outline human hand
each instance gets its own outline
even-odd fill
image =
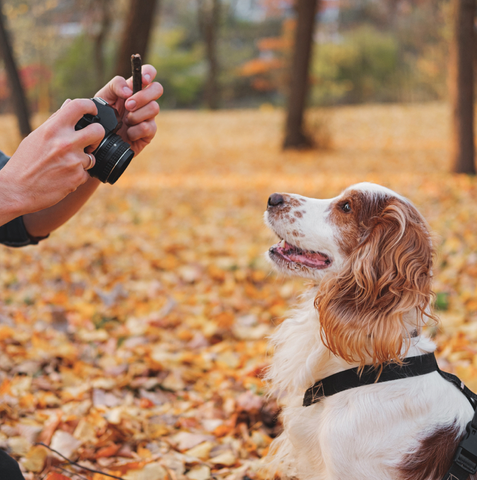
[[[96,105],[89,99],[69,100],[41,126],[24,139],[8,163],[0,172],[0,203],[3,207],[12,211],[17,216],[42,210],[56,204],[91,178],[85,169],[90,165],[90,158],[84,151],[86,147],[97,148],[105,134],[104,128],[98,123],[94,123],[79,131],[74,131],[74,126],[84,114],[97,115]]]
[[[140,153],[148,143],[149,144],[155,135],[157,129],[155,121],[155,118],[159,112],[159,104],[155,101],[160,98],[163,92],[162,86],[157,82],[153,82],[157,72],[155,68],[150,65],[142,65],[142,74],[143,90],[140,91],[133,95],[132,88],[132,76],[127,80],[119,76],[114,77],[107,85],[97,92],[95,96],[102,98],[118,111],[123,125],[117,133],[125,141],[130,144],[132,149],[136,155]]]

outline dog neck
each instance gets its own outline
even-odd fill
[[[304,295],[302,304],[292,311],[290,316],[281,324],[271,338],[271,342],[275,349],[273,362],[267,374],[267,379],[271,384],[272,393],[275,397],[294,395],[302,395],[304,391],[319,380],[340,371],[359,366],[358,362],[350,364],[341,358],[332,354],[328,348],[323,344],[320,333],[319,317],[314,305],[316,290],[312,289]],[[404,315],[405,330],[402,335],[408,342],[403,349],[403,356],[414,356],[434,351],[435,345],[425,337],[421,336],[422,325],[419,324],[419,316],[415,310]]]

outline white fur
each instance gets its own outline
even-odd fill
[[[323,399],[319,403],[306,407],[302,406],[303,396],[306,390],[317,381],[337,372],[357,366],[331,354],[321,341],[319,319],[313,302],[320,285],[315,285],[303,297],[301,303],[279,327],[270,339],[275,351],[268,377],[273,395],[280,399],[283,407],[281,415],[284,431],[273,443],[268,459],[272,472],[277,471],[285,478],[295,477],[301,480],[398,480],[397,468],[406,455],[418,449],[419,441],[431,434],[439,426],[452,425],[455,420],[462,433],[473,414],[471,406],[463,394],[436,372],[423,376],[355,388]],[[338,269],[342,260],[336,241],[337,231],[327,223],[328,206],[332,200],[306,199],[302,207],[306,212],[299,220],[299,229],[306,235],[298,242],[288,234],[291,228],[298,228],[295,221],[292,227],[287,221],[275,222],[267,215],[267,223],[283,238],[302,248],[324,252],[333,258],[332,268]],[[411,339],[407,357],[434,351],[435,344],[423,335]],[[393,192],[376,185],[360,184],[354,187],[375,193],[398,196]],[[322,271],[305,273],[299,270],[298,275],[319,280]],[[408,312],[409,325],[414,325],[414,312]],[[293,195],[289,198],[305,198]]]

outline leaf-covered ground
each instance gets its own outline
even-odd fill
[[[38,246],[15,250],[0,247],[0,446],[20,461],[27,479],[105,479],[109,477],[69,465],[35,442],[42,442],[84,466],[129,480],[206,479],[212,475],[218,479],[261,478],[261,459],[281,426],[275,424],[276,403],[265,398],[261,374],[270,360],[266,339],[304,288],[301,281],[276,277],[262,255],[275,240],[261,220],[268,196],[277,190],[324,198],[336,195],[350,184],[366,180],[384,184],[413,200],[435,231],[438,254],[435,270],[435,285],[442,323],[435,332],[441,366],[459,374],[471,388],[477,389],[477,224],[477,180],[449,174],[448,111],[444,105],[424,105],[339,108],[311,113],[310,124],[321,128],[329,150],[296,153],[280,151],[282,112],[274,110],[219,112],[161,112],[156,139],[114,187],[104,186],[74,219]],[[1,117],[2,148],[11,154],[16,143],[13,118]]]

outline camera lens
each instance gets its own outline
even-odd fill
[[[93,152],[96,159],[96,165],[88,172],[94,177],[98,178],[101,182],[106,183],[114,184],[128,166],[134,156],[134,152],[131,150],[130,145],[125,142],[116,134],[111,134],[105,138],[97,149]]]

